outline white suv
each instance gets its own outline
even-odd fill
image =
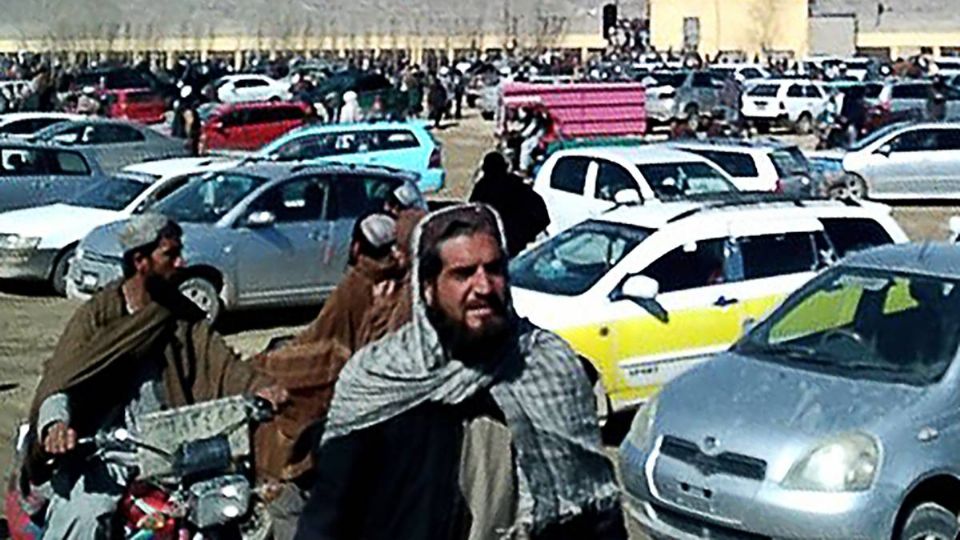
[[[786,296],[809,280],[817,271],[850,252],[883,244],[907,242],[907,236],[891,216],[889,208],[878,204],[817,200],[739,204],[715,202],[680,202],[620,208],[574,226],[520,254],[510,265],[511,293],[518,313],[569,341],[595,376],[599,413],[626,409],[647,399],[672,378],[733,343],[752,322],[761,319]]]
[[[689,196],[728,193],[739,191],[731,178],[709,160],[693,154],[660,146],[640,146],[636,147],[596,147],[558,151],[551,155],[540,169],[534,181],[534,190],[543,197],[551,217],[548,234],[552,235],[583,220],[601,213],[615,206],[618,202],[645,203],[682,199]]]
[[[755,138],[750,140],[730,139],[714,139],[670,142],[669,146],[688,152],[694,153],[713,162],[731,176],[738,188],[744,191],[775,192],[798,197],[821,196],[823,188],[820,175],[812,171],[806,157],[797,146],[771,138]]]
[[[771,125],[782,125],[792,129],[799,134],[809,134],[814,126],[814,120],[822,114],[829,102],[829,94],[820,82],[798,79],[776,79],[772,80],[750,81],[743,97],[742,114],[746,120],[750,121],[761,131],[767,131]]]

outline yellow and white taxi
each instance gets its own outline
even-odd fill
[[[795,201],[669,203],[655,206],[623,206],[572,227],[520,254],[510,265],[513,301],[519,314],[565,338],[581,356],[591,374],[595,376],[600,417],[641,404],[672,378],[732,344],[750,324],[766,315],[775,305],[825,267],[849,252],[882,244],[907,242],[908,238],[890,214],[889,207],[873,203],[817,200]]]

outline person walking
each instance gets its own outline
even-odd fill
[[[506,233],[508,255],[514,257],[550,225],[550,217],[544,201],[538,194],[519,177],[509,172],[506,160],[499,152],[490,152],[484,158],[481,168],[482,175],[475,185],[469,198],[470,202],[485,203],[494,208],[503,220]]]
[[[442,120],[447,107],[448,97],[444,85],[439,76],[432,74],[427,98],[429,110],[429,117],[433,122],[434,128],[439,129],[441,126]]]

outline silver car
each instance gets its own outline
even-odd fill
[[[189,154],[186,144],[183,140],[169,137],[145,125],[126,121],[103,119],[91,119],[87,120],[60,122],[37,132],[32,139],[43,141],[52,141],[57,143],[86,149],[95,154],[103,169],[109,171],[116,171],[128,165],[147,161],[185,156]]]
[[[620,467],[630,515],[654,537],[682,538],[885,539],[954,539],[957,533],[957,499],[960,487],[960,363],[957,359],[960,336],[960,249],[948,244],[905,244],[860,252],[826,271],[792,295],[733,348],[674,380],[638,413],[620,450]]]
[[[253,162],[226,170],[200,174],[150,209],[175,219],[183,228],[184,255],[188,265],[182,273],[181,291],[215,320],[222,310],[317,304],[336,286],[345,271],[354,221],[365,212],[381,208],[393,190],[407,182],[416,190],[416,175],[375,167],[263,162]],[[117,236],[127,222],[120,221],[94,229],[79,245],[67,279],[67,296],[85,298],[122,276],[122,250]]]
[[[934,199],[960,199],[960,122],[903,123],[887,126],[860,140],[845,151],[829,151],[814,153],[816,165],[829,179],[828,195],[837,198],[901,199],[929,198]]]
[[[106,176],[91,151],[44,143],[35,143],[12,139],[0,139],[0,212],[50,204],[70,199]]]

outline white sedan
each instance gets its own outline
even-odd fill
[[[224,103],[231,103],[257,101],[277,101],[288,100],[292,97],[288,86],[284,83],[263,75],[251,74],[226,75],[214,83],[218,100]]]
[[[183,185],[192,175],[228,167],[235,162],[205,158],[184,158],[157,161],[129,166],[117,175],[95,181],[72,201],[0,213],[0,278],[41,281],[47,281],[58,294],[65,294],[68,265],[80,240],[95,228],[127,217],[143,210]]]

